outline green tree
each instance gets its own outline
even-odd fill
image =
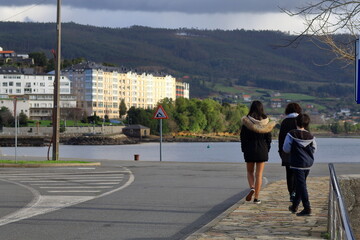
[[[206,116],[207,124],[205,128],[206,133],[207,132],[220,132],[224,130],[225,128],[225,119],[221,113],[220,111],[221,109],[221,105],[217,102],[211,99],[206,99],[202,101],[201,109],[205,116]]]
[[[178,130],[181,131],[188,131],[189,129],[189,125],[190,121],[189,118],[189,114],[188,110],[189,100],[184,98],[179,98],[175,100],[175,106],[174,119],[178,127]]]
[[[54,58],[50,58],[52,59],[49,59],[48,63],[47,63],[45,71],[48,72],[55,70],[55,62]]]
[[[127,109],[126,104],[124,99],[121,99],[120,105],[119,108],[119,117],[122,118],[126,115]]]
[[[27,126],[28,124],[28,118],[26,114],[22,111],[21,112],[19,115],[19,125],[22,126]]]
[[[226,131],[233,133],[239,133],[240,131],[241,126],[242,122],[241,123],[241,118],[247,114],[248,110],[248,109],[245,105],[241,104],[237,104],[236,106],[232,106],[224,104],[223,103],[222,110],[222,111],[225,117],[226,123]]]
[[[48,60],[45,54],[46,53],[40,52],[32,52],[34,53],[29,53],[29,57],[34,59],[34,62],[35,66],[46,67],[48,63]]]
[[[331,132],[335,134],[339,134],[343,132],[344,132],[344,126],[340,124],[338,123],[340,122],[336,122],[332,124],[331,123],[330,128]]]
[[[0,110],[0,125],[7,127],[13,127],[14,125],[15,120],[12,114],[8,108],[3,106]]]
[[[189,113],[189,131],[198,133],[204,131],[207,125],[207,120],[205,115],[201,110],[201,101],[196,99],[190,101],[187,108],[187,112]]]

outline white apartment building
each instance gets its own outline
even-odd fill
[[[0,100],[0,106],[5,105],[5,101],[12,101],[11,99],[17,97],[21,97],[28,100],[29,110],[23,112],[31,119],[36,120],[51,119],[53,106],[54,76],[45,74],[44,75],[24,74],[19,69],[12,67],[0,67],[0,96],[2,96],[3,102],[2,104]],[[60,81],[60,108],[76,108],[76,100],[75,96],[71,95],[71,87],[70,80],[62,75]],[[11,106],[11,104],[6,103],[6,106]],[[13,107],[9,110],[13,111]]]
[[[109,118],[119,118],[119,108],[121,100],[124,99],[128,110],[130,107],[143,108],[153,108],[157,105],[159,101],[165,98],[170,98],[175,100],[176,96],[176,79],[169,75],[163,75],[143,73],[139,74],[133,71],[129,71],[124,68],[111,67],[105,66],[91,62],[86,62],[75,65],[62,71],[62,75],[69,78],[72,84],[73,93],[77,98],[77,107],[85,109],[88,115],[93,115],[95,112],[97,116],[103,117],[107,114]]]
[[[0,96],[0,108],[3,107],[4,107],[8,108],[10,112],[14,115],[15,115],[15,103],[16,105],[16,113],[17,115],[21,113],[22,112],[29,116],[30,110],[29,103],[28,99],[23,97],[19,97],[15,99],[13,98],[8,98],[10,97],[6,94],[2,95],[1,93]]]

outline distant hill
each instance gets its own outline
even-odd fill
[[[215,86],[235,87],[240,86],[250,86],[289,92],[303,93],[323,97],[352,97],[353,67],[344,68],[340,63],[327,64],[333,57],[326,52],[321,50],[309,42],[304,42],[296,48],[276,48],[272,47],[292,37],[282,32],[270,31],[250,31],[240,30],[226,31],[220,30],[174,29],[158,29],[136,26],[129,28],[114,29],[81,25],[73,23],[62,23],[62,58],[69,59],[83,57],[90,61],[111,63],[140,70],[164,72],[169,73],[178,78],[186,77],[187,81],[191,83],[191,97],[203,97],[226,93],[216,90]],[[0,46],[7,50],[14,50],[19,53],[26,53],[43,51],[51,58],[50,50],[56,48],[56,35],[54,23],[34,23],[0,22]]]

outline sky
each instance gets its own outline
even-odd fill
[[[300,32],[304,28],[302,19],[295,17],[291,17],[282,12],[280,8],[291,9],[296,9],[301,1],[295,0],[99,0],[61,0],[61,21],[104,27],[119,28],[130,27],[134,25],[138,25],[159,28],[170,28],[174,29],[183,28],[212,29],[218,29],[231,30],[235,29],[256,30],[276,30],[289,32],[295,34]],[[57,0],[0,0],[0,21],[41,22],[56,22],[56,8]]]

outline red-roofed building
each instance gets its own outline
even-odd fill
[[[0,51],[0,58],[7,58],[16,57],[16,53],[13,51]]]

